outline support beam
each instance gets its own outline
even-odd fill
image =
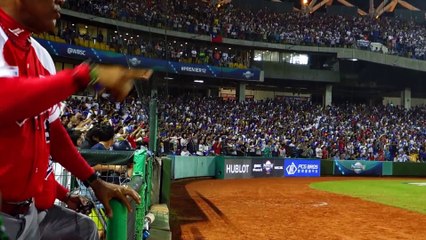
[[[339,2],[346,6],[351,7],[355,7],[354,5],[345,0],[338,0],[338,2]],[[367,13],[361,9],[358,8],[357,10],[358,14],[362,15],[363,16],[367,15]]]
[[[330,83],[329,85],[326,85],[325,91],[323,97],[323,107],[331,106],[332,104],[332,91],[333,87]]]
[[[380,4],[376,9],[374,15],[375,16],[377,16],[379,11],[380,11],[385,7],[389,0],[383,0]]]
[[[311,9],[312,9],[312,7],[316,4],[317,0],[313,0],[309,3],[308,8]]]
[[[362,16],[366,16],[368,14],[366,12],[361,9],[358,8],[357,10],[358,14]]]
[[[332,5],[334,0],[329,0],[331,1],[327,2],[327,5],[330,6]]]
[[[412,103],[411,98],[411,88],[405,88],[405,89],[401,91],[401,104],[405,109],[410,110],[411,108]]]
[[[300,0],[301,11],[307,13],[305,12],[309,12],[309,7],[308,9],[307,1],[305,0]]]
[[[329,0],[324,0],[314,6],[311,10],[310,8],[310,13],[313,13],[320,8],[326,4]]]
[[[419,11],[421,10],[415,7],[409,3],[403,0],[398,0],[398,3],[404,7],[410,10],[415,11]]]
[[[246,97],[246,85],[248,84],[243,83],[239,83],[237,91],[237,98],[238,102],[244,102]]]
[[[381,9],[377,12],[376,13],[375,17],[378,18],[386,11],[388,11],[392,8],[394,9],[398,2],[398,0],[392,0],[392,2],[387,5],[383,8]]]
[[[392,6],[389,8],[388,12],[394,12],[395,9],[398,3],[398,2],[399,1],[395,0],[389,4]]]
[[[374,5],[374,0],[370,0],[369,9],[369,13],[370,17],[373,17],[374,15],[375,10]]]

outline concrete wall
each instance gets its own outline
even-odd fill
[[[383,101],[384,106],[385,105],[389,104],[393,104],[393,105],[397,106],[401,105],[401,98],[397,97],[385,97]],[[411,98],[412,107],[416,106],[425,105],[426,105],[426,99],[422,98]]]
[[[246,89],[245,95],[247,99],[252,97],[256,100],[260,100],[273,99],[277,97],[298,97],[309,98],[312,96],[309,94],[294,94],[290,92],[278,91],[257,90],[254,90]],[[220,96],[236,95],[236,93],[235,89],[231,89],[227,88],[225,89],[220,89]]]

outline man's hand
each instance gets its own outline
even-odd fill
[[[94,206],[92,202],[87,198],[83,196],[69,193],[65,202],[66,205],[67,203],[67,207],[77,212],[79,212],[86,215],[90,214],[91,211]]]
[[[153,69],[129,69],[122,66],[114,65],[111,66],[107,65],[95,65],[93,69],[97,74],[98,78],[98,82],[101,86],[106,88],[113,96],[117,101],[122,101],[126,97],[133,87],[133,80],[140,79],[145,80],[149,80],[153,73]]]
[[[131,197],[137,204],[140,204],[141,198],[137,192],[127,186],[122,186],[106,182],[100,179],[96,179],[98,180],[93,181],[90,185],[94,191],[97,198],[105,207],[106,214],[110,219],[113,214],[110,204],[110,200],[114,198],[122,202],[127,208],[129,212],[132,212],[131,204],[127,197]]]

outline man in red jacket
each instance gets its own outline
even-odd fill
[[[85,216],[65,208],[53,205],[54,198],[66,200],[69,192],[47,175],[48,161],[50,156],[78,178],[86,182],[94,191],[98,200],[102,202],[108,216],[113,216],[109,201],[113,198],[119,199],[130,211],[130,204],[127,195],[139,203],[141,198],[134,190],[102,181],[77,151],[59,119],[60,108],[57,104],[77,91],[97,83],[110,91],[117,100],[121,100],[126,96],[133,86],[132,78],[150,78],[152,70],[130,70],[124,67],[81,64],[75,68],[56,72],[54,62],[45,49],[31,37],[31,33],[53,32],[56,20],[60,17],[60,7],[65,0],[1,0],[0,5],[0,190],[2,196],[1,214],[10,239],[97,239],[97,234],[92,232],[93,223]],[[39,212],[36,208],[33,200],[48,210]],[[45,198],[41,197],[45,193],[56,197]],[[49,192],[56,189],[56,193]]]

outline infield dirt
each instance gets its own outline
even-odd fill
[[[170,217],[173,239],[196,240],[230,240],[247,239],[326,240],[419,240],[426,239],[426,215],[359,199],[311,189],[308,184],[318,181],[335,181],[341,179],[347,180],[351,178],[322,177],[324,178],[273,178],[251,179],[222,180],[210,179],[176,181],[172,183]]]

